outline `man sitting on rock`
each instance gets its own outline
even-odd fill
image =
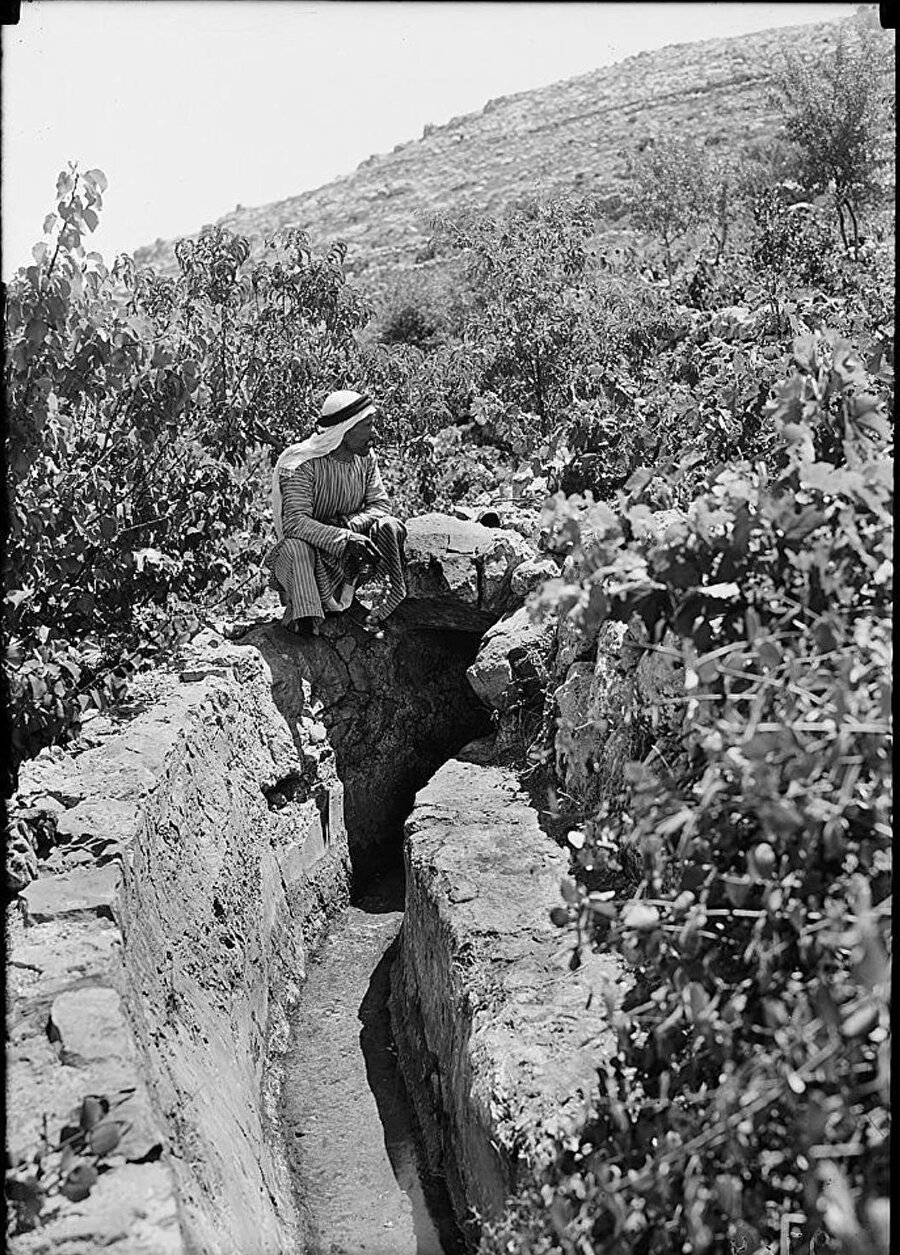
[[[306,441],[287,447],[278,459],[273,472],[272,503],[277,542],[264,560],[279,585],[285,605],[283,624],[299,634],[317,633],[325,614],[348,610],[363,574],[376,570],[385,583],[381,595],[368,613],[360,606],[353,611],[366,630],[380,635],[380,624],[406,596],[403,560],[404,524],[392,514],[373,448],[376,439],[375,408],[369,398],[352,390],[333,391],[325,400],[316,430]]]

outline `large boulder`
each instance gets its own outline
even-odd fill
[[[684,708],[684,671],[678,639],[669,631],[658,644],[650,641],[644,624],[635,616],[629,624],[609,621],[600,626],[592,656],[572,662],[552,695],[557,721],[554,743],[556,773],[564,789],[583,808],[589,808],[601,798],[616,794],[621,786],[624,763],[647,752],[643,742],[649,731],[655,743],[676,741],[683,732]]]
[[[494,624],[485,634],[475,660],[466,672],[474,692],[488,705],[502,714],[513,705],[532,704],[541,700],[547,680],[547,662],[555,640],[556,624],[552,621],[534,622],[526,606],[521,608]]]
[[[542,555],[527,559],[514,569],[512,574],[511,587],[513,595],[518,599],[524,601],[530,593],[538,589],[545,581],[558,578],[560,570],[559,565],[551,555]]]
[[[408,596],[395,613],[396,620],[412,626],[481,633],[514,604],[515,597],[512,588],[513,573],[525,560],[534,557],[534,547],[518,532],[431,512],[408,520],[406,549]]]

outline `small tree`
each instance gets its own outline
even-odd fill
[[[799,149],[801,180],[810,191],[832,193],[844,246],[857,250],[860,241],[859,213],[862,206],[877,199],[880,190],[878,176],[893,152],[895,102],[891,69],[892,49],[885,32],[873,30],[870,25],[859,21],[850,31],[840,28],[833,53],[814,62],[786,52],[775,82],[775,97],[782,110],[786,133]]]
[[[562,199],[515,207],[499,218],[470,214],[436,223],[442,243],[462,258],[473,302],[464,332],[464,343],[478,367],[480,395],[492,394],[509,417],[516,412],[531,434],[545,436],[568,420],[577,401],[590,401],[606,394],[606,372],[637,369],[660,322],[662,302],[643,285],[631,285],[604,265],[596,250],[594,205],[588,200]]]
[[[703,178],[703,201],[699,211],[708,228],[710,242],[714,249],[712,264],[717,265],[721,262],[729,239],[730,230],[737,218],[742,198],[742,165],[732,157],[705,154],[706,159],[702,170]]]
[[[629,170],[632,182],[633,215],[636,223],[658,238],[662,244],[667,277],[671,280],[674,272],[674,247],[703,218],[707,190],[704,177],[706,164],[701,147],[694,141],[671,137],[664,137],[648,146],[631,160]]]
[[[466,334],[467,338],[488,348],[484,383],[536,417],[542,429],[552,422],[558,408],[560,388],[585,319],[584,303],[595,267],[589,244],[595,226],[589,203],[556,201],[517,206],[498,219],[470,213],[453,220],[439,218],[434,225],[440,241],[464,258],[466,277],[475,295]]]

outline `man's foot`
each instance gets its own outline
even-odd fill
[[[320,621],[313,617],[302,617],[294,620],[287,624],[287,629],[296,635],[301,636],[315,636],[319,635],[320,626]]]
[[[372,614],[363,603],[355,599],[345,612],[348,618],[368,634],[373,636],[377,639],[383,639],[384,633],[382,621],[373,618]]]

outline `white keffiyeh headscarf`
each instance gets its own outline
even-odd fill
[[[323,404],[319,423],[315,432],[305,440],[286,448],[277,459],[273,472],[271,495],[273,518],[277,540],[283,539],[282,508],[280,477],[283,471],[292,471],[307,461],[324,456],[339,447],[348,430],[374,413],[374,406],[368,397],[353,391],[341,390],[330,394]]]

